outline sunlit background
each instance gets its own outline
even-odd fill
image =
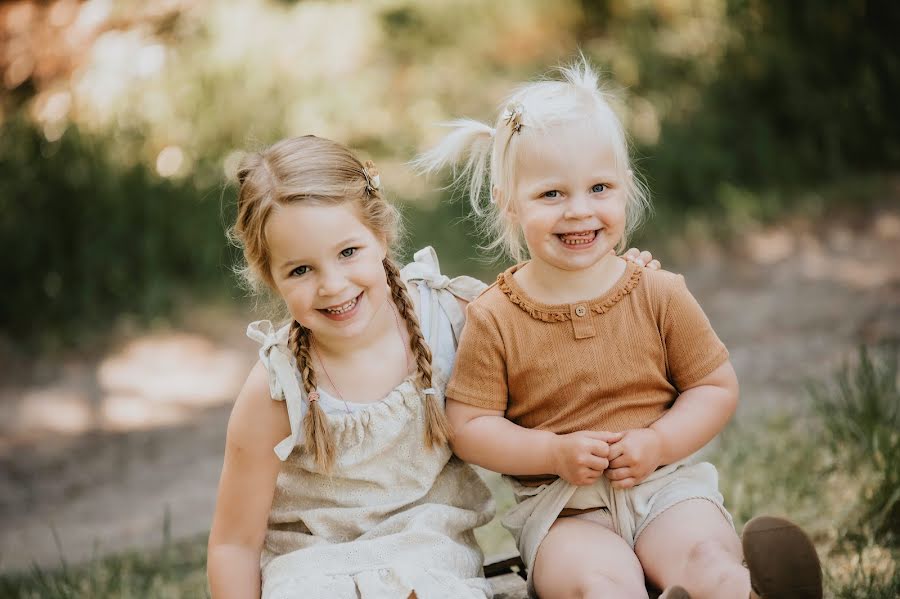
[[[635,241],[685,274],[731,351],[753,413],[802,404],[805,384],[853,358],[857,345],[880,347],[900,340],[900,46],[900,3],[891,1],[663,0],[554,1],[386,0],[347,2],[252,0],[93,0],[17,1],[0,2],[0,386],[0,570],[55,566],[63,555],[74,561],[208,531],[229,405],[254,359],[254,346],[242,336],[246,322],[270,314],[266,304],[245,296],[232,272],[237,256],[225,239],[236,195],[232,179],[241,154],[287,136],[311,133],[340,141],[377,163],[388,194],[403,209],[408,229],[404,256],[427,243],[436,246],[445,273],[474,275],[489,281],[502,266],[479,252],[466,207],[441,180],[416,177],[407,162],[441,135],[440,123],[460,115],[489,120],[512,85],[539,77],[584,52],[603,72],[632,140],[639,169],[650,185],[656,214]]]

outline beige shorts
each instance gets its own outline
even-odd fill
[[[718,476],[715,467],[707,462],[689,464],[682,462],[663,467],[647,480],[629,489],[613,489],[608,479],[601,477],[594,485],[578,487],[564,507],[570,509],[583,509],[600,508],[582,514],[567,516],[597,523],[619,534],[633,548],[639,536],[654,519],[676,504],[690,499],[704,499],[713,503],[733,527],[733,522],[723,503],[723,498],[718,489]]]

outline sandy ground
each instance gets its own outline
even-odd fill
[[[0,570],[16,570],[35,564],[52,567],[63,557],[70,563],[122,549],[159,546],[168,530],[175,539],[201,534],[209,529],[230,404],[255,357],[254,343],[243,337],[246,316],[232,311],[215,311],[198,317],[195,330],[136,335],[102,356],[64,358],[61,363],[4,364],[0,386]],[[802,408],[806,400],[805,381],[826,376],[854,354],[858,344],[900,340],[900,209],[892,206],[853,226],[834,221],[822,227],[793,226],[746,233],[729,252],[689,243],[670,267],[683,273],[728,348],[742,384],[741,419],[766,410]]]

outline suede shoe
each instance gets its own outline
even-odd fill
[[[759,516],[749,521],[743,529],[742,544],[745,562],[749,570],[752,590],[762,599],[823,599],[821,565],[813,543],[801,528],[786,519],[768,516]]]

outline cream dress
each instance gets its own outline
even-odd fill
[[[287,344],[288,327],[276,330],[268,320],[250,324],[247,335],[261,343],[260,358],[268,370],[271,396],[286,403],[292,433],[274,448],[283,463],[277,483],[261,560],[263,599],[358,599],[406,599],[414,590],[418,599],[491,597],[491,587],[483,577],[483,557],[472,531],[491,520],[495,508],[489,490],[472,468],[455,457],[447,446],[434,449],[425,446],[424,396],[416,388],[410,376],[380,402],[361,404],[340,401],[320,389],[320,404],[325,411],[339,450],[331,477],[322,473],[311,456],[302,451],[303,419],[308,406],[294,358]],[[470,277],[449,278],[441,274],[434,250],[430,246],[416,253],[414,260],[401,271],[415,305],[425,337],[433,353],[434,387],[442,404],[465,315],[454,297],[471,300],[486,287]]]

